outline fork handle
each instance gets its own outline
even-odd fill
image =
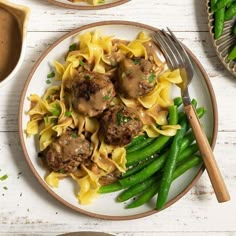
[[[205,133],[202,128],[198,118],[197,117],[194,107],[192,105],[189,105],[185,106],[185,112],[191,126],[202,157],[204,163],[210,179],[212,185],[216,196],[219,203],[220,202],[225,202],[230,200],[230,196],[219,169],[213,154],[213,152],[207,138]]]

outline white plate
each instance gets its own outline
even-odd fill
[[[73,3],[67,0],[47,0],[53,4],[63,7],[68,8],[82,10],[88,10],[103,9],[117,6],[125,3],[129,1],[131,0],[105,0],[105,2],[97,5],[96,6],[92,6],[92,5],[85,2],[83,2]]]
[[[89,31],[97,30],[106,35],[113,35],[121,39],[131,40],[135,38],[140,31],[152,32],[155,28],[145,25],[136,23],[119,21],[111,21],[109,22],[102,22],[88,25],[75,30],[65,35],[52,45],[41,57],[35,65],[27,80],[22,94],[19,115],[19,128],[22,147],[27,160],[34,174],[47,191],[64,204],[75,210],[88,215],[99,218],[116,220],[137,218],[149,215],[158,211],[154,210],[155,201],[152,202],[136,209],[125,209],[125,203],[116,203],[115,200],[117,193],[101,195],[90,205],[80,205],[77,200],[74,194],[74,187],[73,182],[68,178],[61,181],[59,188],[55,189],[51,188],[45,183],[44,179],[46,172],[45,168],[40,164],[34,138],[28,138],[24,132],[29,118],[26,114],[30,107],[30,103],[28,98],[30,94],[35,93],[42,95],[48,86],[45,82],[45,78],[52,68],[51,63],[55,60],[63,61],[68,49],[70,45],[76,41],[79,34]],[[207,109],[207,113],[202,120],[205,131],[208,137],[212,137],[212,147],[215,144],[217,132],[217,108],[213,90],[209,80],[204,70],[200,64],[190,51],[189,51],[194,67],[194,77],[190,87],[190,91],[191,97],[198,100],[199,106],[203,106]],[[182,197],[195,183],[202,173],[203,168],[199,167],[190,170],[176,180],[172,185],[169,196],[169,201],[166,206],[169,206]],[[180,92],[177,87],[174,92],[173,96],[179,96]]]

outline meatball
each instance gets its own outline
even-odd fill
[[[140,120],[138,115],[132,109],[122,106],[115,106],[110,108],[106,111],[104,113],[100,120],[101,126],[101,132],[103,132],[104,138],[105,143],[115,146],[123,146],[131,142],[132,138],[137,135],[140,131],[142,127],[142,123]]]
[[[117,84],[119,92],[128,98],[137,98],[141,96],[143,96],[149,93],[154,87],[156,83],[155,78],[156,80],[156,75],[152,70],[153,65],[150,61],[143,59],[137,58],[133,59],[129,59],[125,58],[120,62],[118,72],[118,82]]]
[[[72,103],[74,107],[78,112],[88,116],[93,117],[98,115],[102,113],[105,109],[109,107],[111,101],[115,95],[115,91],[114,87],[112,83],[106,75],[98,73],[92,72],[81,72],[71,83],[71,87]]]
[[[91,143],[82,136],[78,136],[76,132],[71,131],[67,131],[67,132],[59,137],[46,148],[42,155],[45,157],[47,165],[51,170],[56,171],[61,171],[64,173],[69,173],[73,172],[77,169],[79,165],[84,164],[88,161],[92,153]]]

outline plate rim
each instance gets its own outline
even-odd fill
[[[113,3],[103,4],[104,5],[90,6],[85,6],[73,5],[71,4],[58,2],[57,0],[47,0],[49,3],[62,7],[70,9],[81,10],[97,10],[110,8],[118,6],[126,3],[130,1],[132,0],[119,0]]]
[[[71,204],[61,197],[54,192],[45,182],[38,173],[31,161],[26,148],[24,141],[24,131],[22,126],[23,114],[23,106],[27,90],[30,82],[34,74],[38,67],[48,54],[51,51],[59,44],[64,40],[69,37],[84,30],[96,27],[110,25],[119,25],[136,27],[141,28],[152,31],[158,31],[159,29],[155,27],[141,23],[130,21],[116,21],[102,21],[85,25],[75,29],[65,34],[58,39],[49,47],[45,50],[36,62],[33,67],[24,85],[21,96],[20,101],[18,117],[18,127],[21,145],[23,153],[30,168],[34,175],[47,192],[55,198],[62,204],[70,208],[71,209],[88,216],[106,220],[129,220],[141,218],[154,214],[163,210],[167,208],[172,205],[179,200],[191,189],[201,176],[205,169],[204,165],[202,165],[198,172],[191,182],[184,188],[182,192],[177,195],[172,199],[168,202],[162,210],[157,210],[153,209],[145,212],[132,215],[124,216],[113,216],[95,213],[84,210],[78,207]],[[218,113],[216,99],[213,88],[211,84],[210,80],[205,70],[194,54],[186,47],[185,47],[187,51],[196,64],[199,70],[202,74],[207,87],[212,105],[213,115],[213,133],[211,145],[212,149],[214,149],[217,137],[218,129]]]

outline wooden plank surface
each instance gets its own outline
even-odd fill
[[[29,6],[32,10],[27,41],[27,49],[25,59],[21,69],[10,83],[0,89],[0,175],[9,174],[8,180],[0,182],[0,235],[55,235],[66,232],[77,231],[103,231],[112,233],[119,236],[148,235],[171,236],[190,235],[209,236],[213,235],[220,236],[236,236],[235,214],[236,210],[236,176],[235,172],[236,164],[236,124],[235,120],[236,112],[234,104],[236,100],[236,80],[223,68],[212,47],[210,36],[207,30],[207,20],[205,12],[205,1],[193,0],[172,1],[166,0],[150,0],[146,1],[140,0],[133,0],[126,4],[112,9],[93,11],[76,11],[57,7],[50,4],[45,0],[11,0],[13,2]],[[19,99],[27,77],[34,64],[45,49],[66,32],[89,23],[110,19],[115,20],[130,20],[148,24],[161,28],[167,26],[174,30],[182,42],[188,46],[204,66],[211,80],[217,98],[219,113],[219,133],[215,153],[218,162],[221,168],[232,197],[230,202],[223,204],[218,204],[216,200],[206,173],[201,178],[191,191],[172,207],[158,214],[141,219],[130,221],[108,221],[91,218],[74,212],[60,204],[45,191],[37,181],[31,172],[25,160],[20,145],[17,129]]]

